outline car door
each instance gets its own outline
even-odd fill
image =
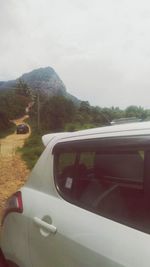
[[[57,198],[48,196],[41,196],[30,191],[34,196],[31,200],[31,209],[37,205],[41,205],[46,207],[49,201],[48,207],[43,209],[41,213],[35,210],[34,216],[30,222],[30,234],[29,238],[30,248],[30,255],[33,267],[79,267],[77,266],[86,267],[119,267],[123,266],[130,267],[148,267],[150,260],[150,236],[141,232],[112,221],[75,206]],[[46,227],[40,221],[44,221],[49,225],[53,226],[51,229]],[[39,223],[34,219],[38,217]],[[41,198],[40,204],[39,201],[40,196]],[[56,228],[56,233],[53,227]]]
[[[69,164],[67,161],[67,170],[71,171],[69,174],[66,170],[66,157],[64,162],[60,156],[65,157],[67,153],[61,152],[59,155],[59,161],[56,155],[56,166],[58,161],[59,163],[56,176],[55,185],[57,188],[55,195],[42,192],[29,187],[24,187],[24,195],[30,195],[30,208],[31,212],[29,215],[29,239],[30,255],[33,267],[124,267],[149,267],[150,261],[150,235],[141,231],[137,225],[133,226],[134,220],[130,221],[126,221],[126,214],[121,211],[121,205],[119,192],[123,192],[123,196],[129,200],[133,193],[141,198],[141,193],[139,185],[134,186],[134,180],[132,186],[123,182],[119,187],[114,184],[110,186],[110,182],[104,185],[105,191],[98,189],[97,180],[93,179],[89,186],[86,184],[87,178],[82,180],[82,184],[76,183],[82,192],[82,197],[75,199],[75,195],[73,191],[74,177],[70,163],[71,154],[68,154]],[[143,165],[143,150],[134,151],[116,152],[113,154],[116,176],[121,170],[121,160],[127,159],[130,162],[131,174],[134,172],[132,166],[136,166],[136,174],[141,173],[141,169]],[[101,196],[98,200],[103,201],[104,210],[98,214],[94,208],[88,210],[87,205],[90,205],[90,202],[96,203],[93,198],[93,191],[95,195],[97,191],[101,192]],[[95,163],[100,159],[105,165],[111,162],[110,167],[112,172],[112,150],[108,157],[106,153],[96,155]],[[78,153],[76,153],[74,164],[77,170],[77,164],[83,163],[83,158],[87,158],[88,162],[86,167],[91,166],[91,161],[88,156],[82,156],[82,162]],[[121,220],[114,218],[110,212],[110,206],[113,206],[114,215],[118,205],[119,207],[115,216],[122,214]],[[116,172],[116,163],[119,156],[120,162],[119,168]],[[105,214],[105,209],[108,205],[109,201],[109,214]],[[87,172],[88,180],[92,175],[90,169]],[[133,217],[137,216],[137,209]],[[53,170],[51,170],[51,178],[53,175]],[[62,175],[62,181],[58,180]],[[65,171],[61,172],[62,167]],[[85,192],[82,187],[86,188]],[[94,155],[92,150],[91,155]],[[138,165],[134,163],[138,162]],[[105,188],[109,185],[109,188]]]

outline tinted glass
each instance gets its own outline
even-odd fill
[[[115,153],[111,152],[107,153],[100,153],[96,155],[95,166],[97,168],[97,172],[99,169],[99,174],[103,173],[103,175],[107,178],[121,179],[121,180],[125,179],[125,181],[129,180],[137,182],[143,180],[143,173],[144,163],[143,165],[144,160],[139,151],[134,151],[136,152],[121,152]]]
[[[144,181],[145,170],[146,154],[144,148],[134,148],[130,147],[110,149],[100,151],[99,142],[92,150],[91,143],[90,144],[89,152],[87,145],[85,151],[78,150],[74,149],[74,152],[62,152],[58,150],[55,156],[55,169],[56,171],[55,176],[57,185],[60,193],[66,200],[75,204],[85,209],[110,219],[145,232],[150,233],[149,196],[149,192],[144,188],[148,188]]]

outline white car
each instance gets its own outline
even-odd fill
[[[8,266],[31,267],[150,267],[150,261],[150,122],[141,122],[121,125],[116,125],[69,133],[50,134],[42,137],[46,148],[33,170],[26,184],[8,200],[2,224],[1,243],[1,249]]]

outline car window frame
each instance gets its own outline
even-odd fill
[[[106,218],[109,219],[109,218],[102,215],[97,212],[96,209],[85,206],[80,204],[82,203],[72,199],[68,199],[63,193],[59,187],[58,182],[57,184],[56,169],[56,157],[57,159],[59,153],[66,152],[72,152],[74,151],[78,156],[83,150],[78,147],[79,144],[79,147],[83,142],[86,147],[91,141],[91,144],[99,141],[102,146],[101,152],[105,152],[105,153],[109,152],[112,148],[114,148],[116,152],[122,151],[139,151],[144,150],[145,155],[144,159],[143,168],[144,168],[143,175],[143,183],[142,181],[143,190],[147,189],[147,195],[149,194],[150,196],[150,179],[147,178],[150,177],[150,171],[148,171],[148,167],[147,154],[149,154],[149,161],[150,159],[150,136],[145,135],[147,136],[139,136],[125,137],[117,138],[119,137],[107,138],[97,138],[85,140],[70,141],[57,143],[53,149],[52,154],[53,152],[54,158],[54,180],[55,186],[59,195],[66,201],[71,204],[75,205],[78,207],[90,212]],[[118,222],[125,226],[127,226],[127,225],[121,222]],[[109,148],[108,144],[108,140],[111,145]],[[115,223],[115,220],[110,218],[110,220],[114,221]],[[105,144],[107,144],[106,148]],[[65,147],[67,147],[66,151]]]

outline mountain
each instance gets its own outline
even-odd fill
[[[28,73],[22,75],[20,78],[22,80],[26,83],[33,89],[37,90],[42,89],[42,90],[50,95],[55,95],[60,94],[64,95],[66,94],[66,90],[65,86],[62,81],[54,70],[54,69],[50,67],[45,67],[47,68],[40,68],[32,71]]]
[[[42,68],[36,69],[28,73],[23,74],[22,76],[15,80],[7,81],[0,81],[0,91],[4,91],[10,90],[16,87],[17,82],[20,80],[24,81],[32,90],[39,90],[46,94],[50,96],[58,95],[62,95],[69,99],[70,99],[75,103],[77,104],[80,103],[80,100],[73,96],[68,93],[64,84],[58,75],[53,68],[49,67],[44,67],[46,68]]]

